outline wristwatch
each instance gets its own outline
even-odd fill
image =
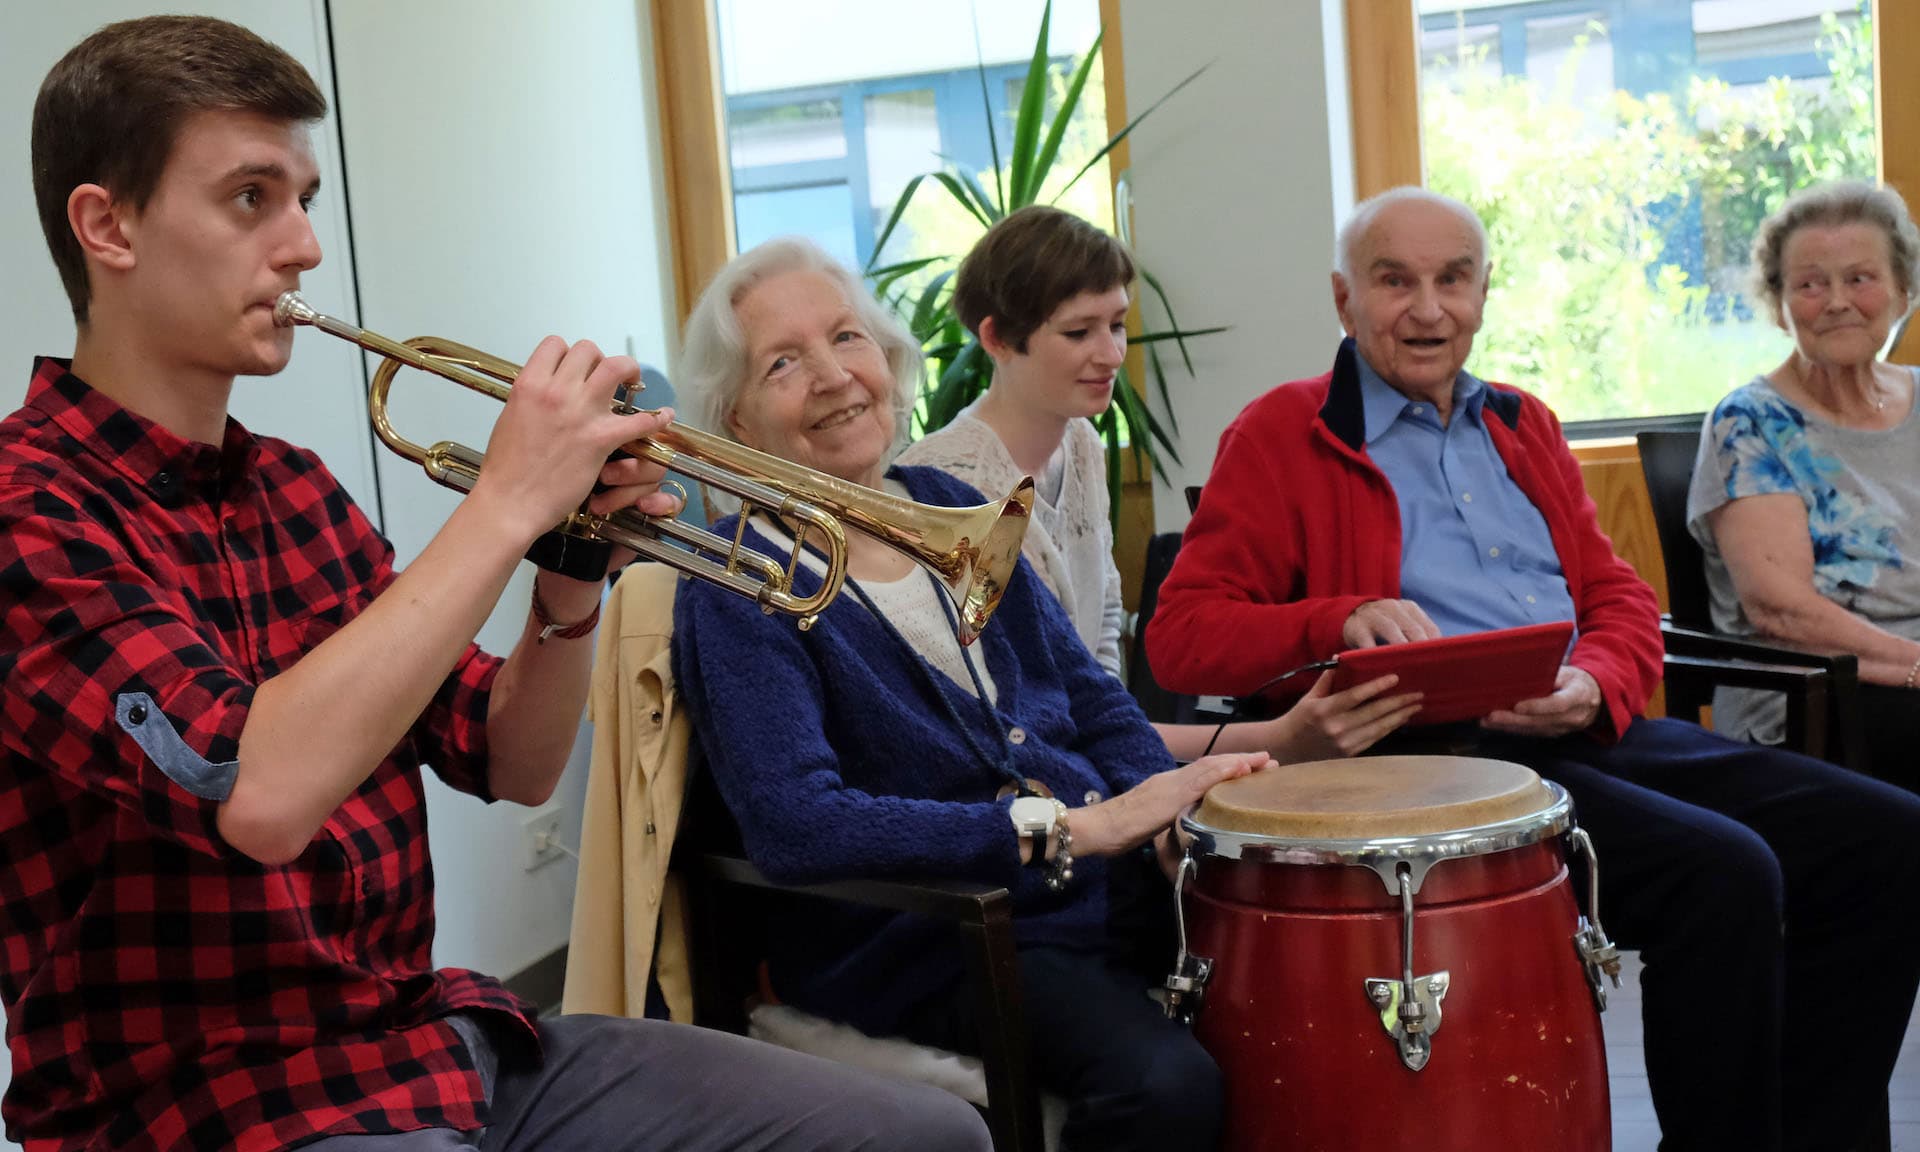
[[[1032,851],[1026,863],[1030,866],[1044,866],[1047,862],[1047,853],[1054,836],[1059,817],[1061,805],[1053,799],[1030,795],[1015,797],[1010,808],[1010,816],[1017,834],[1031,844]]]

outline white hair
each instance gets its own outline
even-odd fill
[[[1470,227],[1474,235],[1478,250],[1478,270],[1484,275],[1488,258],[1488,238],[1484,224],[1472,208],[1458,199],[1417,186],[1408,185],[1392,188],[1359,203],[1336,234],[1335,271],[1350,284],[1355,281],[1355,251],[1381,211],[1390,205],[1411,201],[1436,205],[1451,211]]]
[[[686,322],[677,385],[696,427],[733,439],[729,418],[750,376],[748,340],[736,312],[739,301],[753,288],[768,279],[791,272],[808,271],[824,275],[841,289],[859,322],[884,352],[895,387],[896,450],[904,445],[923,367],[923,352],[904,325],[873,297],[857,276],[809,239],[788,236],[769,240],[730,260],[705,288]]]

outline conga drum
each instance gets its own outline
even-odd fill
[[[1421,1152],[1582,1152],[1610,1149],[1609,1088],[1599,1012],[1605,1000],[1603,975],[1618,976],[1618,956],[1597,924],[1597,869],[1564,790],[1516,763],[1459,757],[1385,756],[1282,766],[1219,785],[1181,821],[1191,840],[1181,871],[1182,946],[1180,968],[1169,982],[1169,1008],[1191,1016],[1197,1035],[1224,1071],[1231,1152],[1406,1149]],[[1589,854],[1588,915],[1583,915],[1568,875],[1568,851]]]

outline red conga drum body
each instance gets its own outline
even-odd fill
[[[1518,764],[1453,757],[1378,757],[1280,767],[1219,786],[1183,823],[1194,838],[1183,904],[1187,949],[1212,961],[1195,1033],[1224,1070],[1231,1152],[1407,1149],[1422,1152],[1586,1152],[1610,1149],[1609,1091],[1593,978],[1580,946],[1584,921],[1568,876],[1563,843],[1573,825],[1565,793]]]

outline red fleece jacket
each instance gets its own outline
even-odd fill
[[[1174,692],[1228,695],[1250,694],[1281,672],[1331,656],[1343,648],[1342,625],[1359,604],[1400,595],[1401,531],[1394,489],[1366,452],[1357,356],[1350,339],[1342,344],[1332,373],[1275,387],[1244,410],[1223,433],[1215,464],[1148,628],[1147,643],[1155,678]],[[1605,698],[1593,735],[1614,740],[1641,711],[1660,677],[1663,647],[1654,592],[1612,550],[1555,415],[1536,397],[1504,385],[1489,384],[1486,427],[1512,478],[1544,516],[1575,605],[1579,637],[1568,662],[1592,674]]]

